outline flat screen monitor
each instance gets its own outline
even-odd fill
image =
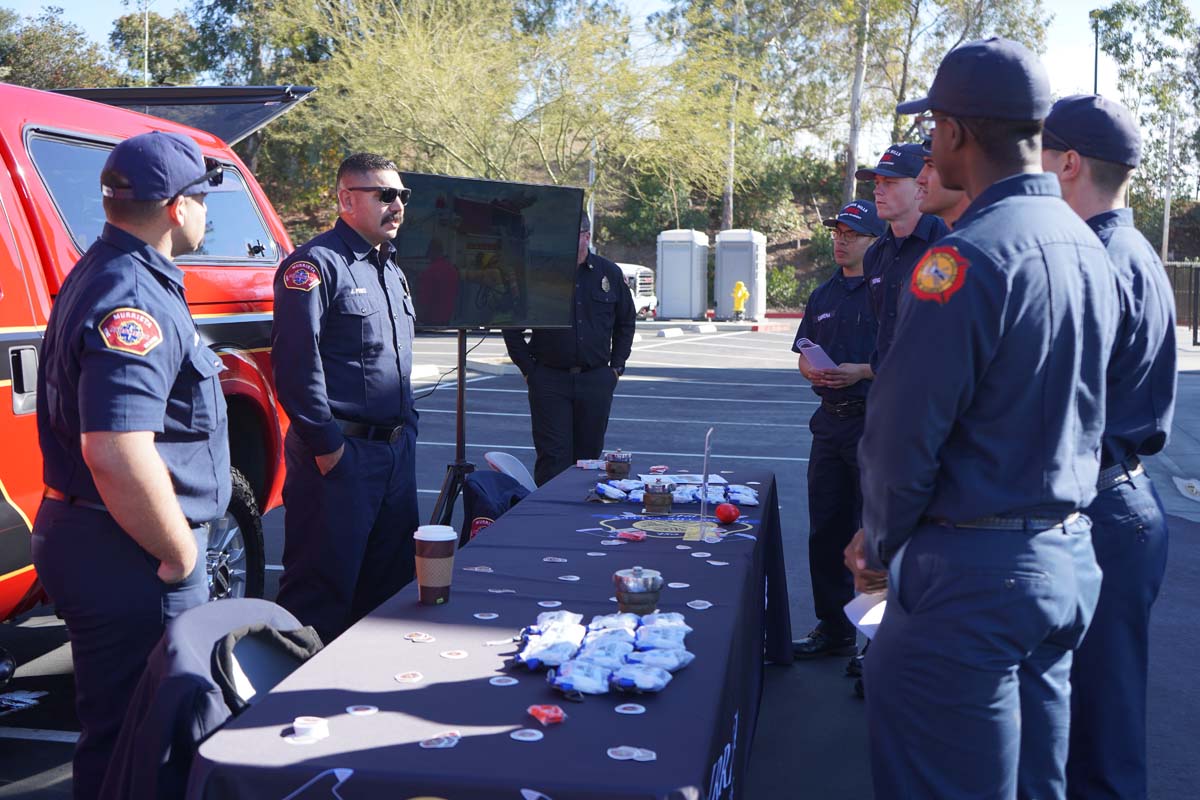
[[[577,188],[513,183],[406,172],[401,174],[404,185],[412,190],[404,221],[395,240],[398,262],[410,284],[418,329],[446,329],[502,327],[525,328],[563,328],[571,325],[571,303],[577,259],[583,190]]]

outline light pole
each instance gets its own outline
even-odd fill
[[[1099,9],[1094,9],[1089,12],[1089,17],[1092,23],[1094,34],[1094,73],[1093,94],[1098,94],[1098,67],[1099,45]]]

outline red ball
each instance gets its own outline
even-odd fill
[[[715,508],[715,516],[721,523],[728,524],[732,523],[738,519],[740,515],[740,511],[738,507],[730,503],[722,503]]]

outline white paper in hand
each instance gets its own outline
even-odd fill
[[[845,613],[854,626],[869,639],[873,638],[886,610],[886,591],[882,592],[860,594],[844,606]]]
[[[796,346],[800,349],[800,353],[812,368],[824,370],[829,369],[836,369],[837,365],[827,354],[821,346],[805,338],[801,338],[796,341]]]

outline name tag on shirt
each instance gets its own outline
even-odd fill
[[[348,294],[353,295],[363,295],[367,294],[366,288],[362,287],[353,287]]]
[[[817,320],[819,322],[829,318],[833,316],[833,312],[827,312],[822,314],[818,315]]]
[[[872,285],[876,285],[880,283],[881,283],[882,279],[881,277],[873,277],[870,282]]]

